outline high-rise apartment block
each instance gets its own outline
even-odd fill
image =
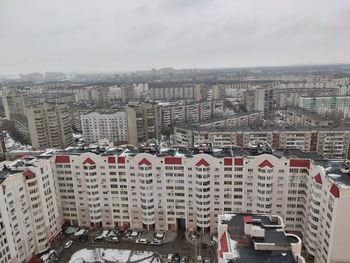
[[[73,145],[72,125],[69,108],[64,104],[44,104],[32,106],[28,108],[26,113],[28,122],[31,143],[34,148],[48,148],[52,147],[59,148],[64,148]]]
[[[128,131],[127,116],[125,111],[118,111],[112,112],[92,112],[88,114],[80,116],[83,136],[87,143],[92,143],[97,142],[102,139],[107,139],[111,142],[113,142],[116,144],[128,144]]]
[[[11,114],[25,114],[26,110],[27,105],[28,107],[29,101],[29,95],[25,93],[10,92],[9,94],[5,95],[4,95],[2,99],[6,118],[9,120],[11,119]]]
[[[315,257],[315,262],[346,262],[350,260],[347,245],[350,241],[350,228],[348,221],[350,210],[349,168],[343,167],[340,162],[329,161],[320,155],[296,150],[283,151],[275,150],[272,155],[263,152],[272,152],[266,144],[263,148],[239,149],[230,147],[206,154],[201,152],[208,150],[200,148],[178,152],[163,150],[161,155],[122,149],[94,154],[87,150],[77,152],[74,148],[68,149],[48,159],[42,158],[2,163],[3,167],[1,218],[5,223],[3,232],[16,254],[9,253],[5,256],[27,258],[28,254],[39,253],[47,248],[60,234],[62,221],[82,227],[99,228],[110,228],[127,226],[134,229],[154,229],[158,231],[175,231],[183,226],[188,231],[216,232],[220,225],[219,216],[228,213],[240,213],[276,215],[284,220],[284,230],[302,233],[303,242],[308,253]],[[13,246],[18,246],[17,252]]]
[[[54,178],[54,172],[50,160],[27,158],[23,158],[12,163],[6,162],[3,163],[0,171],[0,182],[2,187],[0,193],[0,239],[1,245],[0,262],[28,262],[35,255],[46,251],[62,236],[62,227],[64,222],[60,212],[60,205],[59,196],[57,196],[56,185]]]
[[[273,87],[255,87],[247,90],[245,94],[245,102],[247,111],[262,111],[265,119],[270,119],[273,117],[274,111],[274,106]]]
[[[160,138],[159,116],[158,105],[154,104],[146,103],[140,103],[133,105],[128,105],[126,108],[128,128],[128,139],[130,144],[137,145],[146,141],[150,139],[155,139],[159,140]]]

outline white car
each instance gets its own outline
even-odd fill
[[[70,240],[66,242],[64,246],[67,250],[73,243],[73,242],[74,241]]]
[[[168,254],[167,258],[167,262],[170,262],[168,263],[172,262],[174,255],[172,254]]]
[[[137,239],[136,242],[138,244],[147,244],[148,243],[147,239]]]

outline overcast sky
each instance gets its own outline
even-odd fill
[[[21,73],[54,71],[73,72],[108,72],[138,70],[165,67],[184,68],[243,67],[249,66],[327,63],[350,63],[350,0],[127,0],[123,1],[115,0],[0,0],[0,75]]]

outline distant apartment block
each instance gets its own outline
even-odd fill
[[[190,146],[199,145],[203,143],[210,143],[215,147],[221,147],[229,145],[235,145],[244,148],[257,141],[262,141],[266,142],[276,149],[298,149],[306,151],[317,152],[323,154],[327,157],[333,159],[343,159],[350,158],[350,154],[349,150],[350,144],[350,130],[346,127],[331,128],[313,127],[302,127],[290,129],[286,129],[274,128],[257,130],[236,128],[214,128],[199,128],[177,125],[174,129],[174,143],[178,145]]]
[[[201,101],[207,99],[207,86],[203,84],[184,83],[170,82],[162,82],[158,83],[149,83],[148,87],[149,89],[150,99],[153,101],[169,101],[176,100]]]
[[[159,140],[160,138],[159,115],[158,105],[149,103],[137,103],[139,104],[129,105],[126,108],[128,128],[128,140],[130,144],[137,145],[146,141],[150,139],[154,139]]]
[[[312,126],[329,127],[334,125],[335,121],[334,119],[328,118],[319,114],[311,112],[305,109],[296,107],[289,107],[288,109],[284,111],[286,123],[291,126]]]
[[[350,118],[350,95],[345,95],[343,96],[308,96],[300,97],[298,102],[298,106],[300,107],[319,114],[325,114],[335,112],[341,112],[345,118]]]
[[[273,91],[274,93],[273,87],[255,87],[247,90],[245,94],[245,102],[247,111],[259,111],[263,112],[265,120],[266,119],[271,119],[274,113],[274,100]]]
[[[4,95],[2,99],[6,118],[9,120],[11,119],[11,114],[25,114],[26,108],[28,106],[29,102],[29,95],[25,93],[10,92],[9,94],[5,95]]]
[[[165,127],[180,123],[197,124],[202,121],[213,120],[223,116],[224,106],[222,99],[217,101],[210,101],[194,103],[181,105],[176,105],[178,104],[168,106],[164,105],[160,105],[159,109],[160,115],[161,126]]]
[[[102,139],[107,139],[111,142],[113,142],[118,145],[121,144],[128,144],[128,131],[127,116],[125,111],[116,111],[114,112],[92,112],[85,115],[81,115],[81,124],[83,136],[87,143],[92,143],[97,142]]]
[[[73,144],[72,125],[69,108],[64,104],[44,104],[32,106],[28,108],[26,113],[28,122],[31,143],[34,148],[65,148]]]
[[[218,117],[214,119],[206,121],[203,121],[197,124],[196,126],[200,128],[230,128],[245,127],[256,126],[262,121],[263,117],[263,116],[262,112],[241,112],[243,113],[238,113],[233,116],[223,117]]]

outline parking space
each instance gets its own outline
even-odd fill
[[[158,255],[162,262],[168,262],[168,255],[172,254],[173,258],[170,262],[178,263],[195,262],[195,246],[185,239],[184,235],[177,235],[177,233],[171,232],[163,233],[149,232],[137,230],[127,230],[123,232],[118,230],[106,231],[101,230],[97,231],[85,231],[76,229],[74,233],[65,234],[56,246],[55,249],[62,252],[59,258],[56,262],[63,263],[67,263],[75,252],[84,248],[110,248],[123,249],[135,251],[150,251]],[[71,241],[68,247],[64,248],[68,241]]]

